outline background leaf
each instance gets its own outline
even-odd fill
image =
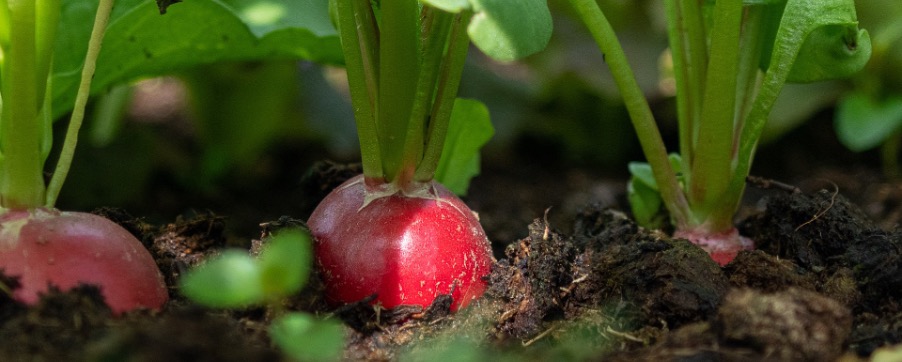
[[[835,129],[840,142],[853,151],[864,151],[878,146],[897,131],[902,125],[902,95],[898,95],[881,100],[877,100],[861,92],[853,92],[844,97],[837,106],[835,121]]]
[[[474,14],[468,29],[468,33],[472,41],[478,48],[491,57],[500,61],[513,61],[544,49],[550,39],[552,31],[552,19],[545,0],[470,0]]]
[[[337,35],[329,20],[327,0],[194,0],[171,5],[166,15],[160,15],[155,2],[139,0],[119,0],[113,9],[91,90],[96,92],[116,83],[130,80],[140,77],[164,74],[197,65],[225,61],[272,59],[306,59],[326,63],[340,63],[342,58]],[[72,0],[63,2],[63,13],[54,55],[53,94],[54,119],[69,111],[73,102],[91,25],[97,4],[96,0]]]
[[[458,195],[466,194],[470,179],[479,173],[480,160],[479,152],[483,145],[489,141],[494,133],[488,110],[480,101],[459,98],[455,101],[441,158],[434,178]]]
[[[209,307],[222,308],[240,308],[263,302],[264,294],[261,282],[261,269],[253,258],[243,252],[236,250],[226,250],[221,256],[209,261],[184,275],[181,281],[181,290],[184,295],[196,302]]]

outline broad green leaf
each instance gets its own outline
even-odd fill
[[[434,178],[453,192],[459,195],[466,194],[470,179],[479,173],[480,163],[479,152],[483,145],[489,141],[494,133],[488,110],[480,101],[457,98],[454,104],[447,134],[440,161]]]
[[[272,340],[286,355],[295,360],[302,361],[338,361],[345,344],[342,324],[333,320],[320,320],[308,314],[302,313],[289,313],[273,321],[269,328],[269,335]]]
[[[552,19],[545,0],[469,0],[474,13],[468,28],[468,33],[473,43],[486,54],[494,59],[501,61],[512,61],[537,52],[545,48],[550,38],[552,31]]]
[[[298,229],[284,229],[272,236],[259,257],[259,264],[265,296],[279,298],[288,296],[301,290],[308,278],[312,262],[311,239],[307,233]]]
[[[838,103],[835,118],[835,129],[840,142],[853,151],[864,151],[875,147],[881,144],[889,137],[899,130],[902,125],[902,95],[897,95],[881,100],[877,100],[862,92],[854,92],[849,94]]]
[[[140,0],[119,0],[115,5],[105,37],[92,87],[95,93],[114,84],[142,77],[164,74],[198,65],[226,61],[245,61],[265,59],[305,59],[328,63],[338,63],[342,59],[337,34],[329,21],[327,0],[193,0],[171,5],[166,15],[160,15],[155,2]],[[65,113],[71,108],[97,2],[93,0],[64,0],[60,29],[55,48],[53,83],[53,95],[54,119]]]
[[[861,70],[871,57],[871,41],[867,31],[857,29],[857,23],[821,26],[810,33],[803,44],[789,74],[787,81],[795,83],[803,83],[844,78]]]
[[[463,10],[469,9],[471,5],[469,0],[421,0],[423,4],[427,4],[439,9],[449,12],[453,13],[457,13]]]
[[[253,258],[243,252],[236,250],[227,250],[220,256],[204,264],[184,275],[181,280],[181,290],[183,294],[193,301],[210,307],[221,308],[241,308],[264,302],[264,292],[261,282],[261,269]]]

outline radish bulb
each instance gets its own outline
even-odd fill
[[[372,302],[386,308],[408,305],[428,307],[438,295],[450,294],[453,300],[451,310],[455,311],[466,306],[485,291],[486,282],[483,278],[489,274],[493,260],[489,242],[476,216],[461,200],[443,186],[431,180],[414,193],[391,190],[393,184],[367,185],[362,174],[347,181],[333,191],[322,201],[309,218],[308,225],[316,240],[315,247],[316,259],[324,278],[327,299],[333,303],[352,303],[376,294],[376,298]]]
[[[35,304],[51,285],[64,292],[81,284],[92,284],[98,286],[107,303],[115,314],[140,308],[160,309],[168,299],[168,292],[160,272],[150,254],[136,238],[120,226],[105,218],[87,213],[59,211],[55,209],[38,208],[30,210],[9,210],[0,215],[0,267],[5,275],[19,278],[20,288],[12,290],[14,299],[27,304]]]

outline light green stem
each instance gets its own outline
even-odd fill
[[[694,158],[694,145],[696,140],[697,130],[701,117],[702,97],[705,87],[705,74],[708,60],[707,45],[705,41],[703,21],[698,1],[692,0],[667,0],[665,5],[668,16],[668,33],[676,84],[680,148],[680,152],[683,163],[683,169],[689,170]]]
[[[417,82],[415,95],[407,131],[404,159],[416,160],[417,165],[422,160],[424,149],[424,142],[429,113],[434,97],[439,70],[443,59],[453,14],[427,6],[423,8],[421,39],[423,46],[420,69]]]
[[[339,23],[339,29],[352,102],[360,145],[364,177],[380,180],[384,178],[376,118],[376,99],[378,99],[378,60],[377,27],[371,11],[369,0],[336,1]]]
[[[412,180],[416,165],[419,160],[404,152],[410,117],[415,97],[419,71],[420,49],[418,36],[419,32],[418,23],[419,10],[417,0],[393,0],[381,2],[382,20],[380,24],[379,50],[379,96],[377,100],[377,125],[382,155],[383,170],[387,181],[403,185]]]
[[[705,223],[713,232],[732,229],[732,211],[723,218],[721,213],[712,213],[720,198],[733,196],[724,194],[732,174],[733,137],[734,131],[735,97],[737,90],[737,80],[736,75],[738,71],[741,23],[743,12],[741,0],[721,0],[716,2],[714,10],[714,21],[711,33],[709,60],[698,137],[694,149],[696,150],[692,165],[689,189],[689,201],[693,211],[693,222]]]
[[[429,126],[427,130],[425,150],[421,161],[417,168],[414,178],[418,181],[423,182],[429,181],[435,176],[441,157],[446,137],[470,42],[466,30],[472,14],[468,12],[463,12],[455,17],[450,34],[447,54],[441,65],[437,90],[431,113]]]
[[[0,147],[2,147],[2,168],[0,168],[0,203],[4,208],[23,209],[33,208],[44,204],[44,184],[42,170],[43,160],[41,156],[41,124],[38,120],[38,110],[41,104],[38,98],[38,66],[36,43],[36,5],[34,0],[9,0],[10,28],[10,44],[4,52],[4,62],[2,72],[2,84],[3,108],[0,117]]]
[[[48,186],[45,205],[48,209],[54,207],[59,193],[65,180],[71,165],[78,139],[78,135],[84,116],[85,109],[90,92],[90,85],[96,68],[96,64],[100,51],[106,27],[108,23],[114,0],[100,0],[95,18],[94,25],[88,45],[88,48],[74,105],[64,142],[53,176]]]
[[[665,205],[678,228],[685,228],[688,224],[688,203],[679,185],[674,171],[670,164],[664,144],[646,99],[634,76],[621,46],[610,24],[594,0],[570,0],[570,2],[590,32],[603,53],[617,85],[623,97],[645,156],[652,168],[655,179]]]

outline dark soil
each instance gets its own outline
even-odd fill
[[[759,250],[743,252],[723,269],[698,248],[685,241],[670,239],[664,232],[639,228],[624,211],[621,181],[605,181],[592,173],[539,163],[512,170],[488,158],[484,176],[476,179],[467,200],[479,213],[495,249],[497,261],[488,279],[490,287],[485,297],[458,314],[449,314],[450,299],[440,297],[431,307],[382,310],[363,302],[334,308],[324,304],[316,275],[305,290],[285,303],[288,308],[344,320],[348,344],[343,357],[350,360],[486,360],[495,359],[538,360],[823,361],[870,356],[878,348],[902,343],[902,233],[893,229],[902,211],[902,190],[894,183],[872,182],[865,187],[847,186],[868,178],[848,176],[817,182],[820,190],[799,182],[800,187],[752,186],[740,226],[742,233],[756,241]],[[86,287],[64,293],[52,292],[37,306],[25,307],[0,294],[0,360],[268,361],[285,359],[265,335],[271,313],[262,309],[227,311],[203,309],[185,301],[176,284],[180,274],[228,246],[235,236],[225,235],[230,219],[208,212],[163,225],[150,225],[119,210],[106,209],[99,212],[123,225],[143,241],[156,259],[170,287],[171,303],[160,312],[137,311],[114,319],[95,288]],[[277,227],[300,224],[329,189],[358,172],[358,168],[323,162],[312,168],[296,191],[306,195],[298,213],[275,220],[258,220],[261,234],[245,235],[239,246],[257,251],[267,233]],[[844,198],[847,189],[856,202]],[[14,279],[2,283],[14,288]]]

